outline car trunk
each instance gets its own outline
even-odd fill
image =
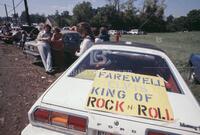
[[[89,129],[94,129],[107,132],[118,134],[145,134],[147,129],[152,129],[161,130],[169,132],[175,132],[185,134],[196,133],[200,133],[200,129],[196,129],[196,127],[199,127],[200,118],[198,113],[200,108],[195,107],[186,97],[184,94],[168,93],[168,97],[172,108],[175,120],[172,122],[168,122],[143,118],[132,116],[128,116],[117,114],[106,112],[91,110],[86,109],[86,107],[88,96],[91,90],[93,81],[74,78],[64,76],[54,85],[51,87],[49,89],[42,99],[42,103],[63,108],[65,108],[67,112],[71,109],[81,113],[88,117],[88,121],[89,121],[88,125]]]

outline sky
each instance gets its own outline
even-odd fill
[[[103,6],[104,5],[107,3],[106,0],[26,0],[28,1],[29,11],[30,14],[33,13],[45,14],[46,15],[54,14],[57,9],[61,14],[62,11],[67,10],[72,14],[72,10],[75,5],[84,1],[89,1],[93,4],[92,5],[94,8]],[[200,0],[165,0],[165,4],[167,5],[165,12],[165,16],[168,16],[172,14],[172,15],[176,17],[183,16],[187,15],[188,12],[193,9],[200,9]],[[7,4],[7,7],[9,16],[13,15],[12,0],[0,0],[0,16],[6,16],[4,5],[5,4]],[[24,9],[24,5],[23,0],[13,0],[15,1],[15,5],[18,5],[16,9],[16,11],[20,16],[21,14],[21,13]],[[137,0],[135,3],[136,7],[140,9],[141,8],[143,4],[143,0]]]

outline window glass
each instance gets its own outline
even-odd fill
[[[145,75],[158,76],[162,77],[165,81],[165,85],[167,90],[172,92],[179,93],[180,93],[180,91],[176,81],[167,64],[163,58],[159,57],[160,56],[146,54],[129,52],[116,51],[108,50],[95,50],[88,54],[82,62],[71,72],[69,76],[78,78],[85,79],[93,80],[95,76],[96,71],[99,70],[106,70],[122,72],[127,72],[141,74]]]

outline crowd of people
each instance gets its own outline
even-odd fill
[[[40,31],[36,40],[37,40],[38,47],[39,53],[41,57],[46,73],[50,74],[54,74],[55,72],[52,65],[53,65],[53,63],[62,70],[64,63],[64,44],[62,40],[62,35],[59,28],[57,27],[54,28],[53,33],[52,35],[51,33],[51,29],[50,25],[44,25],[44,27],[42,26],[40,27]],[[75,26],[71,27],[69,30],[73,31],[77,31],[81,35],[82,39],[82,41],[80,45],[80,49],[76,51],[74,55],[77,57],[79,57],[88,49],[96,43],[107,42],[105,41],[110,41],[110,37],[106,28],[104,27],[100,28],[100,30],[99,30],[96,28],[91,28],[90,24],[86,22],[82,22]]]
[[[37,43],[37,47],[43,64],[46,72],[48,74],[54,74],[55,72],[55,66],[57,67],[56,70],[63,70],[64,68],[64,47],[63,36],[61,32],[60,28],[56,27],[52,28],[51,27],[50,25],[41,23],[38,28],[39,32],[36,39]],[[106,27],[101,27],[100,29],[92,27],[91,27],[89,23],[85,22],[81,22],[75,26],[69,27],[69,29],[67,30],[73,31],[77,31],[80,35],[82,39],[79,50],[76,51],[74,55],[75,57],[79,57],[87,50],[96,43],[99,43],[106,42],[110,41],[110,36]],[[1,39],[8,40],[12,39],[12,41],[15,41],[20,43],[19,45],[23,47],[27,39],[28,34],[23,30],[17,30],[13,32],[13,31],[10,26],[10,24],[5,24],[1,29]],[[19,35],[20,32],[20,37]]]

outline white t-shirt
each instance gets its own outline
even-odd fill
[[[51,33],[50,32],[46,32],[43,30],[44,31],[40,31],[37,37],[37,39],[44,38],[49,38],[50,40],[51,36]],[[38,45],[39,44],[43,44],[48,42],[44,41],[37,40]]]
[[[93,45],[93,43],[90,38],[84,38],[82,42],[81,41],[80,50],[78,53],[77,51],[75,55],[79,57],[80,56]]]
[[[104,41],[98,37],[97,38],[96,36],[95,41],[96,44],[101,43]]]

